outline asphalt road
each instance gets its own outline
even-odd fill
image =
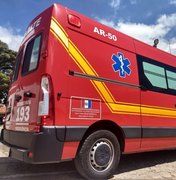
[[[116,172],[112,178],[110,178],[114,180],[119,179],[135,179],[133,180],[140,179],[176,179],[176,151],[172,150],[173,151],[165,151],[145,153],[139,154],[135,154],[122,156],[119,166]],[[2,157],[0,159],[0,179],[27,180],[65,180],[69,179],[76,180],[80,180],[84,179],[76,172],[73,162],[65,162],[58,164],[35,165],[27,164],[10,158]]]

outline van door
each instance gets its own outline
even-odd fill
[[[41,42],[42,36],[43,35],[39,34],[27,43],[22,65],[20,73],[18,74],[19,69],[20,65],[20,60],[17,59],[16,66],[16,71],[14,75],[14,82],[11,86],[10,92],[9,95],[9,103],[12,110],[11,111],[10,123],[6,123],[7,128],[16,130],[21,131],[36,131],[37,126],[35,126],[39,123],[38,112],[38,107],[40,90],[41,72],[41,68],[39,68],[40,51],[41,47]],[[22,57],[22,55],[19,56]]]
[[[164,149],[169,148],[175,146],[176,148],[176,125],[175,121],[176,115],[176,111],[175,107],[176,101],[176,73],[174,68],[170,66],[164,64],[147,58],[146,57],[138,56],[139,73],[140,77],[140,83],[142,87],[141,94],[141,101],[142,123],[143,136],[142,143],[142,149],[147,150]]]

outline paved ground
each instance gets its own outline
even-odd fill
[[[171,150],[169,151],[165,151],[145,153],[122,156],[119,166],[117,171],[111,179],[114,180],[120,179],[123,180],[131,179],[129,180],[138,180],[145,179],[149,180],[154,179],[163,179],[176,180],[176,150]],[[0,145],[0,179],[31,180],[57,180],[55,179],[64,180],[71,179],[75,180],[79,180],[83,179],[76,171],[73,162],[66,162],[58,164],[36,165],[32,165],[23,163],[7,157],[8,153],[8,148],[1,144]]]
[[[166,180],[164,179],[176,180],[176,151],[163,151],[161,152],[148,153],[123,156],[120,163],[119,167],[117,171],[111,179],[114,180],[129,180],[127,179],[134,180],[139,180],[144,179],[148,180],[155,179],[161,179]],[[57,180],[55,179],[64,180],[70,179],[75,180],[84,180],[76,171],[73,162],[66,162],[58,164],[36,165],[32,165],[23,163],[10,158],[2,157],[0,159],[0,179],[31,180]]]

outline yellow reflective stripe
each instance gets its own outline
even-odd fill
[[[173,108],[173,110],[169,110],[162,108],[163,109],[159,108],[155,108],[151,107],[153,108],[149,107],[141,107],[141,113],[144,114],[152,115],[153,114],[161,116],[163,115],[166,116],[172,116],[176,117],[176,112]]]
[[[103,85],[105,84],[99,81],[94,81],[96,80],[93,81],[95,86],[96,86],[99,93],[102,94],[104,101],[108,103],[113,103],[114,101],[107,90],[105,85]]]
[[[134,106],[130,105],[120,104],[110,103],[110,107],[112,108],[114,112],[117,111],[124,112],[139,113],[140,113],[140,106]]]
[[[57,39],[62,45],[65,49],[67,52],[68,50],[64,43],[63,42],[51,28],[50,31]]]
[[[68,42],[68,37],[67,36],[60,26],[58,26],[58,24],[53,20],[51,20],[51,24],[50,27],[52,30],[52,32],[53,30],[55,34],[61,39],[63,43],[66,47],[67,48],[68,48],[69,40]]]
[[[57,24],[66,36],[68,37],[68,34],[67,33],[58,21],[52,16],[52,20]]]
[[[171,108],[167,108],[152,106],[142,105],[142,107],[138,104],[127,103],[119,102],[116,101],[110,91],[105,84],[105,83],[98,81],[94,80],[90,80],[93,85],[105,103],[112,113],[117,113],[139,115],[141,113],[146,116],[166,117],[171,118],[176,118],[176,110]],[[67,51],[68,52],[70,56],[81,70],[83,73],[99,77],[97,73],[84,56],[74,44],[68,37],[68,35],[61,25],[59,23],[53,16],[51,22],[50,30],[54,36],[58,39]]]
[[[87,74],[95,76],[97,76],[97,73],[95,71],[86,59],[82,54],[71,41],[70,39],[69,41],[69,52],[73,58],[74,61],[79,64],[79,66],[83,67],[82,68],[82,71]]]

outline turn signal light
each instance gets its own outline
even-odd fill
[[[70,14],[68,14],[68,20],[69,24],[70,24],[79,28],[81,27],[81,22],[80,18],[74,15]]]

